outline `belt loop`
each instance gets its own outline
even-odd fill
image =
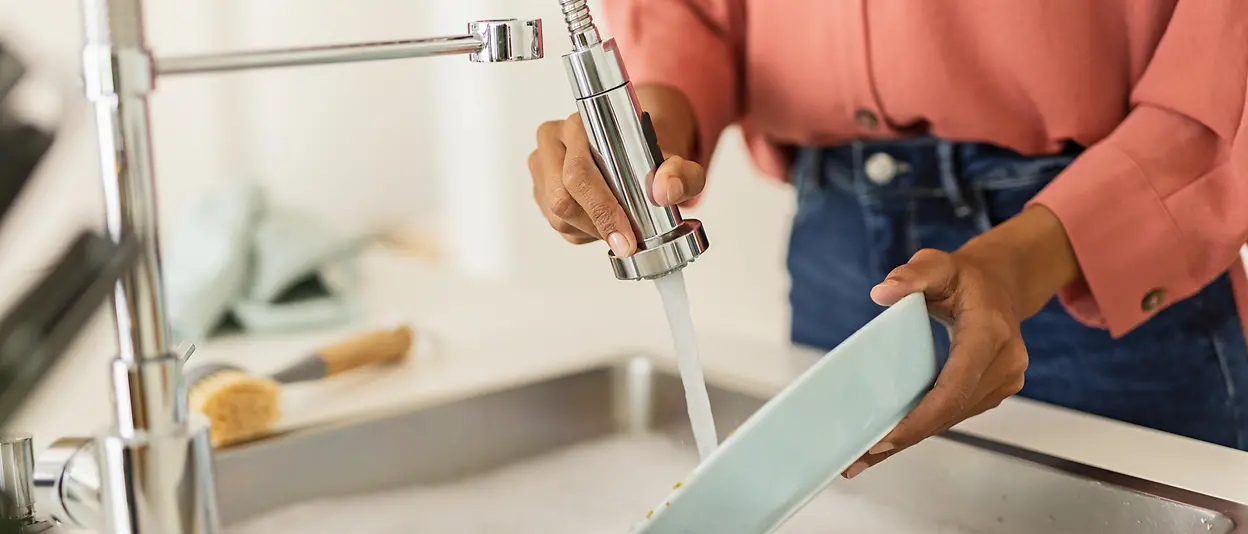
[[[810,191],[812,182],[815,180],[815,174],[818,170],[815,160],[817,159],[818,148],[800,148],[795,163],[793,178],[794,182],[793,184],[799,193],[806,193]]]
[[[987,207],[987,200],[983,189],[978,187],[972,187],[973,194],[976,202],[976,206],[974,210],[975,223],[981,233],[986,232],[992,228],[992,225],[988,215]]]
[[[967,200],[962,185],[955,168],[954,145],[949,141],[941,139],[937,145],[937,156],[939,167],[941,185],[954,209],[956,217],[964,218],[973,214],[974,210]]]
[[[812,159],[812,163],[815,172],[811,175],[813,179],[813,187],[818,190],[823,190],[830,185],[830,179],[828,165],[830,158],[830,149],[821,147],[814,152]]]
[[[865,146],[862,141],[851,141],[853,163],[852,166],[852,179],[855,189],[860,191],[864,182],[864,178]]]
[[[990,230],[992,225],[986,208],[987,202],[983,190],[977,187],[971,186],[972,198],[968,200],[966,188],[956,168],[957,156],[954,143],[942,139],[937,147],[942,186],[955,210],[955,215],[960,218],[973,217],[975,225],[981,233]]]

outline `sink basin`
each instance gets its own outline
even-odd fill
[[[362,531],[428,531],[434,523],[390,522],[390,527],[367,530],[369,518],[383,514],[437,515],[438,525],[457,532],[487,532],[490,515],[509,532],[625,532],[695,466],[697,460],[685,415],[682,388],[676,375],[642,357],[614,365],[438,405],[294,432],[217,453],[218,491],[224,521],[233,532],[261,532],[254,526],[283,513],[282,525],[309,533],[342,531],[332,520],[350,521]],[[901,454],[852,481],[838,481],[779,532],[938,532],[945,533],[1248,534],[1248,506],[1071,462],[951,431]],[[764,403],[763,399],[709,385],[718,428],[728,433]],[[563,531],[552,520],[572,515],[561,506],[611,523],[576,527],[569,518]],[[309,524],[294,525],[297,516]]]

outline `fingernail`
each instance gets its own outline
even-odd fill
[[[878,304],[885,305],[890,304],[887,301],[887,293],[892,289],[899,285],[895,280],[887,279],[886,280],[875,286],[871,289],[870,294],[871,299]]]
[[[872,455],[876,455],[886,453],[896,448],[892,443],[885,442],[881,442],[870,449],[868,453]]]
[[[666,204],[670,206],[674,204],[683,197],[684,193],[683,183],[677,177],[672,177],[668,180]]]
[[[845,473],[845,479],[853,479],[864,471],[869,467],[867,463],[863,461],[859,461],[850,466]]]
[[[607,242],[613,253],[618,257],[628,257],[633,253],[632,245],[628,238],[619,232],[614,232],[608,236]]]

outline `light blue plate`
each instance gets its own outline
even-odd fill
[[[635,526],[635,534],[765,534],[773,532],[886,434],[915,406],[932,385],[938,369],[924,296],[915,293],[888,309],[842,343],[759,410],[655,510],[650,518]]]

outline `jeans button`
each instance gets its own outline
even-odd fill
[[[861,108],[854,113],[854,119],[857,124],[864,129],[869,130],[874,130],[878,128],[879,124],[879,116],[869,109]]]
[[[868,179],[873,183],[880,185],[886,184],[892,181],[899,172],[899,165],[896,159],[884,152],[875,153],[868,157],[864,163],[864,171]]]

